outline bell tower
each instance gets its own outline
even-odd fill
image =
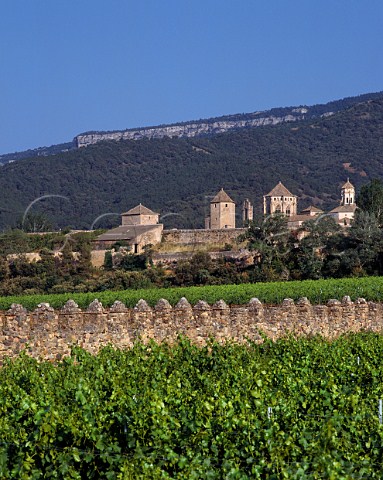
[[[355,189],[354,187],[349,180],[348,178],[346,182],[342,187],[341,190],[341,205],[344,206],[351,205],[355,204]]]

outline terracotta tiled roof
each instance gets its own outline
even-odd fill
[[[323,213],[323,210],[320,209],[314,206],[310,206],[301,211],[302,214],[307,212],[322,213]]]
[[[281,183],[283,182],[279,182],[266,196],[272,197],[277,196],[283,196],[296,197]]]
[[[121,214],[123,215],[158,215],[160,214],[156,213],[144,206],[141,203],[135,207],[124,213]]]
[[[342,205],[335,208],[328,213],[351,213],[355,212],[356,208],[357,208],[356,204],[351,204],[347,205]]]
[[[287,218],[288,223],[298,222],[302,222],[307,221],[314,220],[316,219],[312,217],[314,216],[309,215],[297,214],[299,215],[295,215],[288,217]]]
[[[161,228],[161,225],[129,225],[127,226],[120,226],[110,230],[101,235],[97,237],[97,240],[108,241],[114,241],[121,240],[132,241],[138,236],[146,233],[154,229]]]
[[[211,202],[212,203],[235,203],[222,188],[219,193],[215,196]]]

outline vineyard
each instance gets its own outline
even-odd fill
[[[372,333],[348,335],[330,343],[319,337],[308,339],[285,338],[274,343],[267,340],[261,345],[211,344],[204,348],[193,346],[182,338],[174,346],[136,343],[133,349],[122,351],[107,347],[95,357],[76,347],[62,363],[38,362],[24,355],[2,367],[0,375],[0,478],[5,479],[63,478],[68,479],[102,478],[111,479],[323,479],[380,479],[383,475],[383,428],[379,402],[383,395],[383,337]]]
[[[353,278],[260,283],[252,284],[167,288],[162,288],[116,291],[108,291],[93,293],[79,293],[15,296],[0,297],[0,310],[8,310],[13,303],[21,304],[29,310],[33,310],[38,304],[45,302],[56,308],[61,308],[68,299],[73,299],[80,307],[85,308],[97,297],[106,306],[111,306],[116,299],[123,302],[129,307],[134,307],[140,299],[145,299],[149,305],[154,306],[160,298],[165,298],[174,306],[182,297],[186,297],[191,304],[195,304],[200,300],[206,300],[210,305],[221,299],[230,304],[246,304],[253,297],[257,297],[261,302],[271,304],[281,303],[285,297],[296,300],[302,297],[307,297],[314,304],[323,303],[333,298],[339,299],[348,294],[352,300],[362,297],[371,301],[383,301],[383,277],[365,277],[363,278]]]

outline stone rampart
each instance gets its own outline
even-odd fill
[[[177,264],[179,261],[186,260],[191,260],[198,250],[187,252],[162,253],[154,252],[152,255],[152,260],[154,265],[160,264],[167,265]],[[229,259],[233,260],[242,261],[252,260],[253,257],[248,250],[244,249],[238,251],[230,251],[208,252],[209,255],[212,260]]]
[[[135,308],[129,310],[122,302],[115,302],[111,308],[106,309],[96,300],[91,303],[87,309],[83,311],[71,300],[60,310],[56,311],[47,304],[40,304],[34,312],[28,312],[20,305],[12,305],[11,310],[0,312],[0,363],[7,357],[17,356],[23,349],[33,357],[56,361],[69,354],[71,345],[78,345],[93,353],[97,352],[101,347],[110,344],[118,348],[129,348],[139,339],[146,342],[150,339],[160,342],[164,341],[173,342],[180,335],[188,336],[196,344],[203,345],[207,339],[214,338],[220,342],[231,341],[244,343],[248,339],[261,343],[263,334],[274,340],[289,333],[296,335],[321,335],[330,339],[347,332],[369,331],[380,332],[383,326],[383,305],[362,299],[352,302],[349,297],[344,297],[342,301],[331,300],[325,305],[312,305],[305,297],[297,301],[286,299],[279,305],[264,305],[257,299],[252,299],[249,304],[228,306],[222,299],[211,306],[202,300],[192,307],[186,299],[181,299],[174,308],[166,300],[161,299],[153,309],[143,300],[139,301]]]
[[[244,228],[237,228],[233,229],[219,229],[215,230],[205,229],[189,229],[191,230],[184,229],[164,230],[162,233],[162,242],[170,244],[183,245],[215,244],[234,243],[241,234],[245,233],[248,230]]]

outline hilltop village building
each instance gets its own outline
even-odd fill
[[[130,246],[133,253],[137,254],[142,253],[144,247],[149,244],[153,245],[161,242],[163,228],[163,224],[159,224],[159,213],[154,212],[141,204],[122,214],[122,221],[120,226],[100,235],[97,239],[96,245],[97,249],[108,249],[118,242],[123,242]]]
[[[141,204],[122,214],[121,226],[110,230],[97,238],[94,246],[96,250],[104,250],[112,248],[116,243],[129,245],[132,252],[138,254],[143,252],[146,245],[155,245],[162,242],[174,245],[182,245],[227,244],[235,242],[238,236],[246,231],[245,227],[236,228],[235,210],[236,204],[222,188],[213,198],[210,203],[210,215],[205,220],[205,229],[194,229],[188,230],[182,229],[164,230],[164,226],[159,221],[160,215]],[[341,197],[339,206],[327,213],[314,206],[310,206],[297,214],[298,197],[292,193],[280,182],[267,194],[263,198],[263,210],[265,215],[282,214],[288,216],[288,227],[293,230],[302,226],[305,221],[314,219],[322,215],[332,216],[339,224],[345,227],[349,226],[356,210],[354,186],[348,180],[341,188]],[[246,198],[242,207],[242,218],[244,226],[253,219],[253,204]]]

